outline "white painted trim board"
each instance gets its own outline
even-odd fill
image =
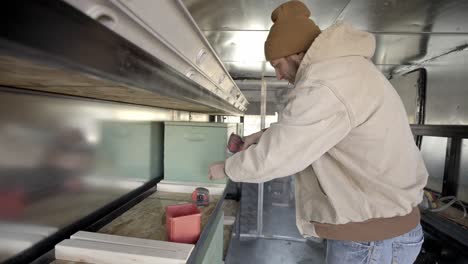
[[[161,250],[153,248],[141,247],[100,242],[72,239],[68,239],[63,241],[55,246],[55,258],[61,260],[106,264],[152,264],[156,263],[179,264],[186,263],[187,259],[186,255],[179,251]]]
[[[166,192],[190,193],[194,191],[196,187],[203,187],[208,189],[211,195],[222,195],[226,186],[226,184],[214,184],[204,183],[190,182],[186,182],[168,181],[164,180],[160,182],[156,185],[157,191]]]
[[[235,221],[236,217],[232,216],[226,216],[225,214],[223,224],[226,225],[233,225]]]
[[[112,235],[99,233],[80,231],[70,237],[70,239],[74,239],[90,241],[101,242],[123,245],[151,248],[164,250],[177,251],[184,253],[189,256],[195,245],[191,244],[177,243],[165,241],[146,239],[137,238],[122,236]]]

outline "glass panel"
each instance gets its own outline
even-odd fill
[[[226,116],[224,120],[225,123],[240,123],[240,117],[238,116]]]
[[[246,115],[244,119],[244,135],[248,136],[249,135],[258,132],[260,129],[260,125],[261,119],[260,115]],[[265,118],[265,127],[267,128],[273,123],[277,122],[278,120],[278,115],[276,112],[275,115],[267,115]]]
[[[465,202],[468,202],[468,139],[464,139],[462,142],[462,150],[461,159],[460,164],[461,162],[460,168],[459,185],[457,195],[457,197]]]
[[[446,152],[447,138],[434,137],[430,137],[424,136],[422,142],[421,151],[427,168],[429,173],[429,177],[428,182],[426,187],[432,190],[440,192],[442,191],[443,180],[445,161]]]

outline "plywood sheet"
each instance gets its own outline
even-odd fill
[[[132,208],[98,231],[100,233],[111,234],[130,237],[143,238],[166,241],[167,239],[167,235],[165,225],[165,207],[169,205],[191,202],[191,194],[177,193],[156,192]],[[201,224],[203,229],[212,213],[215,208],[216,204],[219,200],[219,196],[212,196],[209,206],[200,208],[202,212]]]
[[[190,194],[184,193],[176,193],[156,192],[132,208],[98,231],[98,233],[119,235],[136,238],[146,238],[160,240],[167,240],[165,228],[165,216],[162,208],[167,205],[188,202],[190,201]],[[231,200],[225,200],[223,209],[226,216],[236,216],[239,205],[239,202]],[[214,196],[209,207],[202,208],[203,215],[202,220],[202,228],[205,226],[214,209],[216,204],[219,200],[219,196]],[[232,234],[233,226],[224,226],[224,240],[223,244],[224,248],[223,252],[225,257],[230,239]],[[72,262],[56,260],[54,264],[81,264],[78,262]]]

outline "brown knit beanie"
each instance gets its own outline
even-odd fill
[[[275,9],[271,14],[271,18],[274,24],[271,28],[265,44],[265,56],[267,61],[273,60],[306,51],[310,46],[314,40],[321,32],[321,31],[318,27],[309,17],[311,13],[304,3],[296,0],[292,0],[282,4]]]

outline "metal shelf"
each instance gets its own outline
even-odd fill
[[[468,138],[468,125],[410,125],[413,132],[413,134],[423,136],[446,137]]]
[[[208,113],[242,114],[244,108],[220,97],[168,65],[117,34],[95,20],[85,15],[65,2],[52,0],[38,1],[19,0],[5,2],[0,12],[0,66],[0,84],[8,86],[115,101],[167,108]]]

